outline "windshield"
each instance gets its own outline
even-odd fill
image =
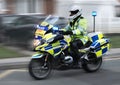
[[[41,28],[45,27],[46,25],[46,28],[49,24],[49,27],[54,26],[54,27],[63,28],[67,25],[67,21],[68,22],[66,18],[57,16],[50,15],[46,18],[45,19],[39,26],[37,23],[37,27],[36,26],[35,24],[36,29],[37,28]]]
[[[43,21],[46,22],[52,25],[56,25],[55,24],[59,19],[59,17],[58,16],[54,16],[50,15]]]

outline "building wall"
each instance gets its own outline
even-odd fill
[[[12,14],[16,12],[14,12],[15,8],[15,0],[5,0],[6,6],[5,5],[6,10],[6,14]]]
[[[44,0],[36,0],[36,12],[39,13],[44,13]]]
[[[44,12],[43,8],[44,10],[43,1],[44,0],[15,0],[17,1],[16,4],[16,12],[17,14],[26,13],[43,13]]]
[[[30,13],[45,13],[45,12],[44,9],[45,11],[44,7],[45,9],[44,4],[44,0],[0,0],[0,13],[9,14],[15,14]]]
[[[71,6],[74,5],[78,5],[82,8],[82,12],[85,18],[86,17],[88,20],[88,30],[91,31],[93,30],[93,19],[92,14],[91,16],[92,11],[97,11],[96,22],[96,31],[100,31],[108,33],[115,32],[120,33],[120,18],[116,17],[115,14],[115,5],[120,3],[117,2],[117,0],[88,0],[90,1],[86,0],[57,0],[57,5],[55,13],[56,15],[68,17],[69,16],[69,12],[68,12]]]
[[[56,10],[53,8],[56,8],[55,3],[56,5],[56,1],[54,0],[44,0],[44,6],[45,14],[54,14],[54,10]]]
[[[4,13],[11,14],[15,14],[32,13],[38,13],[53,14],[65,17],[67,17],[69,16],[69,12],[68,11],[72,5],[79,5],[83,10],[82,9],[83,14],[88,20],[88,30],[91,31],[93,30],[93,18],[91,14],[91,13],[93,10],[97,11],[96,22],[96,31],[100,31],[109,33],[112,32],[119,32],[120,34],[120,17],[116,17],[116,12],[118,13],[120,12],[114,10],[119,10],[118,8],[116,9],[115,7],[117,4],[119,8],[120,4],[116,1],[120,1],[120,0],[0,0],[0,12],[2,9],[2,13],[4,9]]]
[[[14,9],[15,14],[20,14],[29,12],[28,11],[28,5],[27,0],[16,0],[15,3],[16,1],[15,6],[15,11]]]
[[[5,6],[5,2],[2,0],[0,0],[0,14],[3,14],[5,11],[6,7]]]

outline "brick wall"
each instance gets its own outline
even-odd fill
[[[9,14],[13,14],[14,12],[15,4],[15,0],[6,0],[6,5],[7,3],[6,7],[7,9],[6,13]]]
[[[55,1],[56,0],[44,0],[44,6],[45,14],[53,14],[54,13]]]

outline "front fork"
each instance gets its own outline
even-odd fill
[[[47,65],[48,57],[48,53],[45,57],[45,62],[43,66],[45,67]]]

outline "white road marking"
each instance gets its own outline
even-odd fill
[[[13,70],[7,70],[1,73],[0,76],[0,80],[5,77],[14,72],[24,72],[28,70],[22,69],[15,69]]]
[[[11,70],[6,70],[8,71],[4,71],[4,72],[0,74],[0,80],[4,77],[5,77],[10,74],[14,72]]]
[[[115,60],[119,60],[120,58],[105,58],[102,60],[106,61]]]

